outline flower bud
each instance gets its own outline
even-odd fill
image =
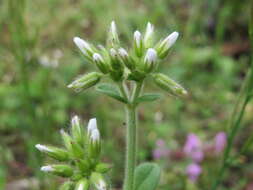
[[[106,185],[105,181],[102,175],[98,173],[94,172],[93,172],[91,176],[91,182],[93,183],[97,190],[106,190],[107,186],[106,188]]]
[[[134,60],[132,59],[131,58],[128,54],[126,50],[123,48],[119,48],[118,52],[120,57],[122,61],[126,66],[127,67],[131,70],[135,68]]]
[[[156,49],[158,53],[158,56],[161,58],[165,58],[167,56],[169,49],[176,41],[179,35],[179,33],[178,32],[174,32],[172,33],[163,40],[164,41],[159,42]]]
[[[157,55],[156,50],[152,49],[154,48],[149,48],[147,51],[147,52],[144,59],[144,71],[149,73],[150,72],[152,71],[154,67],[157,60]]]
[[[108,172],[111,168],[112,167],[108,164],[104,163],[100,163],[96,165],[95,171],[99,173],[104,173]]]
[[[40,151],[47,154],[50,157],[55,159],[59,161],[67,161],[69,159],[69,155],[68,154],[65,150],[58,148],[50,146],[40,145],[42,144],[38,144],[34,146]]]
[[[93,48],[89,43],[78,37],[74,37],[73,40],[76,45],[81,51],[84,54],[85,58],[86,58],[91,61],[92,60],[92,56],[94,52]]]
[[[70,181],[65,182],[63,185],[60,186],[59,190],[72,190],[74,186],[74,183]]]
[[[110,51],[111,64],[112,68],[116,70],[121,69],[122,69],[122,66],[120,61],[119,56],[117,52],[114,48],[111,48]]]
[[[91,135],[91,132],[96,129],[97,129],[97,123],[96,118],[93,118],[89,120],[87,129],[88,131],[88,135]]]
[[[109,45],[112,47],[117,47],[119,44],[119,40],[116,26],[115,21],[112,21],[110,26],[108,40],[109,38]]]
[[[79,120],[78,116],[74,116],[71,121],[71,127],[72,125],[71,129],[72,135],[75,141],[79,143],[81,145],[83,144],[84,140],[83,136],[84,136],[82,128],[80,122],[80,118]]]
[[[95,129],[91,131],[89,142],[89,156],[94,159],[98,159],[98,158],[100,154],[101,149],[100,134],[98,129]]]
[[[84,90],[89,88],[95,85],[99,82],[101,78],[101,74],[96,72],[92,72],[88,74],[86,74],[84,75],[74,81],[70,84],[69,83],[68,88],[72,88],[78,90]]]
[[[144,47],[147,48],[151,47],[153,42],[153,39],[154,27],[149,21],[146,28],[146,32],[144,38]]]
[[[75,190],[88,190],[89,188],[89,181],[87,179],[83,178],[84,179],[79,180],[76,185]]]
[[[68,165],[47,165],[49,166],[45,166],[41,167],[41,171],[48,173],[52,173],[52,174],[63,177],[71,177],[73,174],[73,169]]]
[[[93,56],[93,60],[96,64],[100,71],[105,74],[108,73],[109,67],[105,61],[100,54],[96,53],[94,53]]]
[[[167,91],[171,94],[177,96],[183,96],[187,95],[187,91],[181,86],[167,76],[163,74],[159,73],[153,75],[154,81],[159,87]]]
[[[134,48],[135,54],[139,57],[141,57],[143,52],[143,42],[141,33],[139,31],[135,31],[134,34]]]
[[[62,128],[60,131],[65,147],[69,150],[71,150],[71,143],[72,139]]]

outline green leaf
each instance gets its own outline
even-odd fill
[[[162,97],[161,96],[160,94],[145,94],[143,95],[138,98],[137,97],[136,103],[145,102],[151,102],[156,100]]]
[[[161,170],[159,166],[157,164],[153,163],[145,163],[138,166],[135,171],[135,179],[134,190],[155,190],[159,182]]]
[[[99,84],[96,89],[97,91],[104,94],[124,103],[127,103],[127,100],[121,96],[117,89],[113,86],[108,84]]]

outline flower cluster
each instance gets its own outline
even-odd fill
[[[61,187],[62,190],[70,190],[74,189],[81,190],[88,190],[92,185],[99,190],[106,190],[106,184],[102,175],[108,171],[109,171],[110,167],[108,164],[100,162],[101,143],[99,131],[97,127],[97,123],[95,118],[89,120],[87,130],[86,132],[81,125],[79,118],[77,116],[73,116],[71,123],[71,134],[66,133],[64,130],[61,130],[61,134],[63,141],[65,147],[63,148],[38,144],[37,143],[36,148],[58,162],[57,164],[52,164],[41,167],[41,171],[49,173],[59,176],[69,178]]]
[[[165,38],[160,40],[159,42],[155,42],[154,30],[154,26],[150,23],[147,24],[146,30],[143,35],[140,31],[135,31],[133,35],[132,49],[123,48],[120,43],[115,23],[113,20],[110,26],[106,48],[101,45],[95,46],[76,36],[73,40],[84,56],[87,61],[97,66],[97,67],[100,72],[93,72],[82,76],[67,86],[76,90],[84,90],[97,84],[103,76],[108,76],[116,82],[127,80],[139,82],[143,81],[148,76],[152,77],[155,84],[161,88],[176,96],[183,96],[187,94],[186,90],[166,75],[156,72],[156,69],[161,61],[165,59],[168,54],[170,47],[174,44],[177,39],[179,34],[177,32],[173,32]]]

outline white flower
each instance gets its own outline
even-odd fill
[[[103,60],[102,56],[98,53],[94,53],[93,56],[93,60],[96,62],[103,62]]]
[[[144,63],[145,62],[149,64],[154,63],[157,59],[157,54],[156,50],[152,49],[154,48],[149,48],[147,51],[146,55],[144,59]]]
[[[93,129],[91,132],[91,133],[90,137],[92,142],[95,142],[100,140],[100,134],[98,129]]]
[[[89,43],[88,43],[82,39],[78,37],[74,37],[73,40],[77,47],[81,50],[83,54],[87,56],[89,55],[88,52],[88,51],[91,52],[93,51]]]
[[[117,54],[117,51],[113,48],[111,48],[110,51],[110,55],[114,58],[116,58]]]
[[[145,36],[144,37],[144,41],[145,47],[149,46],[150,44],[151,39],[154,31],[154,27],[149,21],[146,28]]]
[[[163,48],[168,49],[176,42],[176,41],[179,35],[179,33],[178,32],[174,32],[172,33],[163,40],[161,44],[162,46],[166,46]]]
[[[134,40],[137,48],[140,48],[141,44],[141,33],[139,31],[135,31],[134,34]]]
[[[50,172],[54,171],[54,168],[52,166],[48,165],[49,166],[43,166],[41,167],[41,171],[46,172]]]
[[[127,51],[123,48],[119,48],[119,50],[118,51],[120,56],[123,57],[127,57],[128,55]]]
[[[88,125],[88,134],[91,134],[92,131],[96,129],[97,129],[97,123],[96,118],[93,118],[89,120]]]
[[[71,122],[72,126],[79,126],[80,120],[78,116],[76,115],[72,118]]]
[[[35,146],[39,151],[44,152],[51,152],[52,150],[46,146],[45,145],[37,144]]]

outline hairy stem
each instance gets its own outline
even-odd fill
[[[134,173],[136,165],[136,161],[137,143],[137,118],[138,120],[137,113],[137,106],[135,103],[136,98],[138,98],[141,92],[142,85],[142,81],[141,83],[136,83],[135,87],[134,87],[131,99],[129,103],[126,107],[126,116],[127,126],[126,147],[126,152],[125,169],[124,190],[133,190],[134,180]]]

